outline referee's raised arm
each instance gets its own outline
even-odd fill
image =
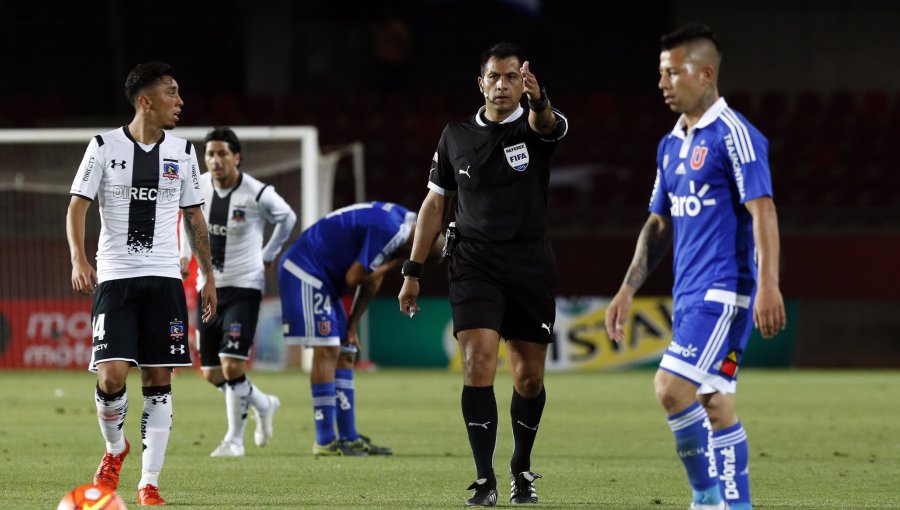
[[[555,130],[557,119],[550,105],[545,89],[541,88],[534,73],[530,71],[529,61],[525,61],[520,69],[522,77],[524,93],[528,96],[529,112],[528,121],[531,129],[540,134],[544,135],[548,135]]]

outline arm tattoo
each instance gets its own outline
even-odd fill
[[[203,216],[198,207],[183,209],[183,219],[187,238],[198,262],[199,267],[203,272],[208,274],[212,272],[211,256],[207,224]]]
[[[625,284],[637,289],[645,282],[651,272],[658,264],[666,252],[671,241],[672,234],[670,229],[662,222],[649,218],[640,232],[633,260],[625,277]]]

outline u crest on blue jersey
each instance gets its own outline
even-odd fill
[[[695,146],[693,150],[690,162],[691,168],[694,170],[700,170],[705,162],[705,159],[709,149],[706,147]]]
[[[171,180],[174,180],[178,178],[179,168],[178,164],[173,162],[164,162],[162,174],[164,178],[165,177]]]
[[[525,170],[527,168],[529,161],[529,155],[526,144],[524,142],[519,144],[504,148],[505,156],[509,165],[515,170],[520,172]]]

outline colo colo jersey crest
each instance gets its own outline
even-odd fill
[[[430,170],[428,188],[447,197],[457,194],[456,223],[463,238],[486,242],[527,241],[544,239],[546,229],[546,211],[551,157],[559,141],[566,135],[568,128],[567,119],[558,111],[554,109],[557,120],[556,131],[544,137],[531,130],[525,110],[520,106],[510,116],[498,123],[486,120],[483,106],[477,114],[447,125],[440,139]]]
[[[680,118],[674,130],[661,139],[657,155],[657,173],[649,210],[672,219],[674,230],[674,264],[675,280],[673,292],[676,309],[702,301],[708,292],[723,291],[736,294],[736,300],[747,302],[755,289],[756,265],[751,216],[743,204],[752,199],[772,195],[771,177],[768,161],[768,143],[764,136],[741,115],[728,107],[724,99],[720,97],[706,112],[691,130],[684,132],[684,117]]]
[[[274,188],[243,172],[239,173],[237,184],[227,191],[214,188],[211,172],[200,175],[200,186],[204,201],[203,212],[208,223],[211,259],[217,287],[233,287],[257,289],[263,292],[265,284],[264,263],[275,259],[283,244],[287,239],[296,221],[296,214]],[[277,224],[264,248],[263,239],[266,223]],[[192,253],[188,242],[181,242],[181,256],[189,258]],[[206,275],[201,271],[197,278],[197,290],[201,290],[206,281]],[[182,240],[184,235],[182,224]]]
[[[158,276],[180,278],[177,237],[178,209],[202,205],[196,154],[190,142],[165,132],[156,144],[146,145],[136,142],[126,126],[94,137],[89,144],[69,193],[92,201],[98,196],[102,227],[97,254],[97,273],[100,282],[117,279],[144,276]]]
[[[312,225],[288,248],[283,258],[283,266],[294,264],[304,271],[322,280],[325,291],[335,295],[342,293],[346,285],[344,276],[356,260],[370,273],[395,258],[398,248],[407,241],[412,231],[417,215],[398,205],[384,202],[371,202],[352,205],[334,211]]]

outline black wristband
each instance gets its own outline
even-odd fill
[[[421,278],[423,271],[423,264],[412,260],[407,260],[402,264],[401,275],[404,277],[409,277],[418,279]]]
[[[541,87],[541,97],[538,101],[533,101],[529,99],[528,104],[530,109],[535,112],[539,113],[543,111],[548,107],[549,101],[546,91],[545,87]]]

